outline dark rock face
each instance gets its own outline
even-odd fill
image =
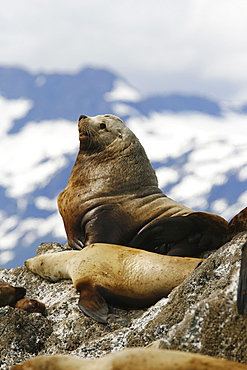
[[[112,306],[107,326],[100,324],[82,314],[77,307],[78,295],[69,279],[55,283],[51,283],[27,271],[25,267],[14,268],[10,270],[4,269],[0,270],[0,278],[15,286],[24,286],[27,290],[27,296],[38,299],[46,305],[48,314],[46,318],[36,313],[32,314],[10,307],[0,308],[0,333],[1,369],[8,369],[13,365],[36,355],[53,354],[71,354],[83,357],[93,358],[101,356],[106,353],[127,347],[148,345],[155,341],[153,345],[159,348],[175,349],[214,356],[240,362],[247,363],[247,330],[246,319],[237,313],[236,301],[241,252],[241,247],[247,239],[247,232],[236,235],[234,239],[209,256],[191,275],[166,298],[162,299],[155,305],[145,310],[122,310]],[[57,243],[45,243],[38,248],[37,254],[57,252],[66,248]]]

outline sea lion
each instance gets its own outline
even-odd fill
[[[135,135],[118,117],[111,115],[100,115],[93,117],[81,115],[78,122],[79,138],[80,143],[79,152],[66,187],[58,197],[58,207],[63,220],[69,245],[74,249],[80,249],[93,243],[107,243],[123,245],[144,249],[162,254],[182,256],[198,256],[202,251],[215,249],[227,242],[227,221],[216,215],[195,211],[170,199],[159,189],[156,174],[149,161],[144,149]]]
[[[247,369],[247,365],[227,360],[204,355],[179,351],[145,348],[130,348],[107,354],[97,359],[87,359],[74,356],[59,355],[47,356],[38,356],[30,359],[19,365],[12,366],[12,370],[93,370],[110,370],[114,369],[123,370],[202,370],[210,369],[219,370],[233,370]]]
[[[243,244],[242,249],[242,253],[241,264],[240,269],[238,286],[237,299],[237,305],[238,313],[247,317],[247,241]]]
[[[106,301],[120,306],[141,307],[146,307],[157,302],[159,299],[168,295],[172,289],[179,285],[203,260],[198,258],[178,257],[161,255],[143,250],[118,245],[102,244],[99,243],[90,245],[79,251],[69,251],[40,255],[27,260],[25,263],[27,269],[53,282],[63,279],[72,279],[75,289],[80,292],[79,307],[85,314],[102,323],[107,323],[107,318],[108,308]]]
[[[41,302],[35,299],[31,298],[23,298],[19,300],[14,304],[14,308],[22,309],[23,310],[29,313],[40,313],[44,316],[46,316],[46,309],[45,305]]]
[[[26,289],[22,287],[14,287],[4,281],[0,281],[0,307],[5,307],[3,306],[11,305],[15,304],[18,300],[24,297],[26,293]]]
[[[237,305],[238,313],[241,315],[247,316],[247,242],[243,244],[242,249],[241,264],[240,268],[239,277],[237,297]],[[228,228],[228,238],[229,240],[239,233],[247,230],[247,207],[243,208],[237,215],[233,217],[229,223]]]
[[[246,207],[243,209],[236,215],[230,220],[228,227],[228,238],[229,240],[239,233],[245,231],[247,231],[247,207]]]

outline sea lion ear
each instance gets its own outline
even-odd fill
[[[106,324],[107,322],[108,306],[104,298],[97,292],[95,288],[91,286],[91,287],[82,288],[80,292],[80,297],[78,303],[79,309],[86,314],[86,315],[91,317],[98,322]]]
[[[120,129],[116,130],[118,131],[118,137],[121,138],[122,138],[122,133]]]

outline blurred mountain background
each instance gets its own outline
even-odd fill
[[[119,116],[135,133],[145,148],[158,176],[160,187],[170,197],[196,210],[217,213],[229,220],[247,204],[247,162],[246,127],[247,103],[237,107],[202,96],[184,94],[150,95],[143,96],[124,78],[111,70],[87,67],[74,74],[58,73],[42,73],[36,74],[22,68],[0,67],[0,245],[0,266],[9,268],[22,265],[25,260],[34,255],[38,245],[43,242],[53,241],[67,243],[61,217],[58,213],[56,201],[57,196],[66,185],[78,151],[77,119],[82,114],[91,116],[110,113]]]

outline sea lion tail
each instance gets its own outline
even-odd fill
[[[240,269],[239,280],[237,296],[237,305],[238,313],[241,315],[247,315],[247,241],[243,244],[242,250],[242,254],[241,265]]]
[[[78,303],[79,309],[83,312],[88,316],[101,323],[107,324],[108,306],[104,298],[99,294],[94,286],[90,285],[89,284],[85,286],[85,284],[81,285],[81,287],[79,283],[79,287],[77,284],[77,289],[80,293],[80,297]]]

